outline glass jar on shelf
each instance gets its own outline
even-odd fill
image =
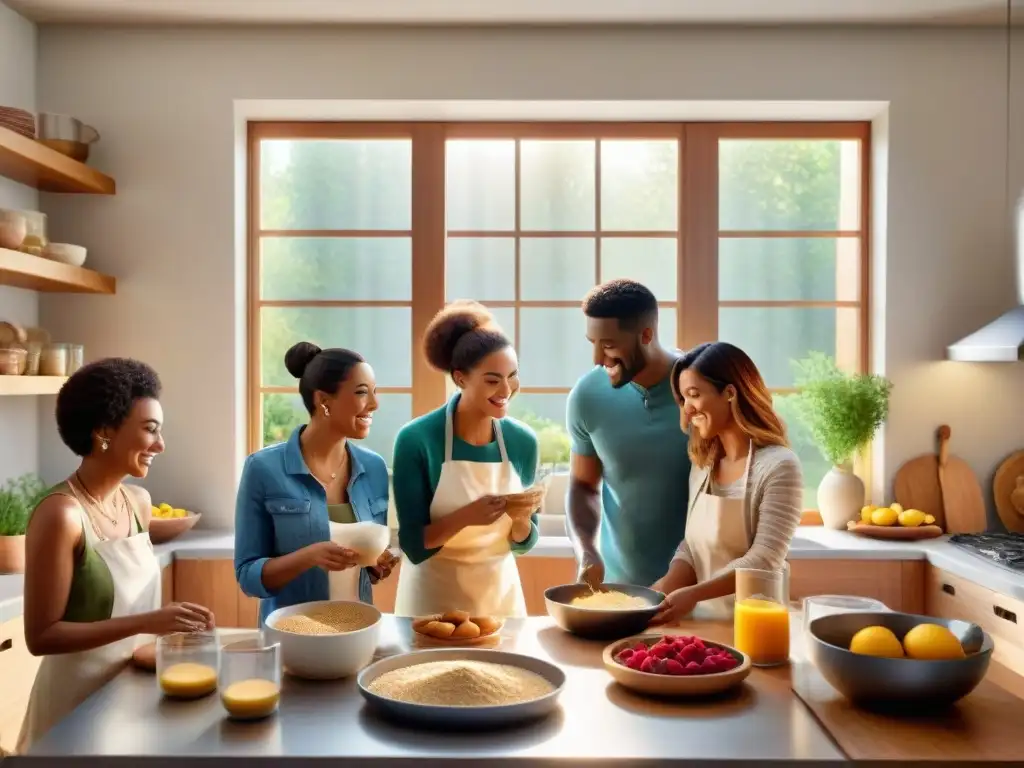
[[[263,719],[277,711],[281,690],[281,668],[280,645],[276,643],[268,643],[261,637],[241,640],[227,644],[221,650],[221,663],[219,681],[219,690],[222,703],[231,719],[245,720]]]
[[[70,376],[82,367],[84,363],[84,346],[79,344],[68,344],[68,351],[67,375]]]
[[[25,344],[26,352],[26,366],[25,375],[29,375],[34,376],[39,375],[40,360],[43,347],[43,344],[37,341],[30,341]]]
[[[46,376],[54,376],[63,377],[68,375],[68,344],[59,343],[46,345],[41,351],[39,366],[39,375]]]
[[[0,376],[15,376],[24,374],[27,366],[27,353],[25,349],[17,346],[10,346],[8,347],[0,348]]]
[[[156,642],[156,668],[158,687],[166,697],[181,699],[194,699],[209,695],[217,689],[220,664],[220,647],[216,630],[196,633],[176,633],[159,637]]]
[[[23,252],[38,256],[42,255],[43,251],[49,244],[47,231],[48,221],[45,213],[25,210],[19,212],[24,216],[26,223],[26,234],[19,249]]]

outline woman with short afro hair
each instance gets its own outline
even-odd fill
[[[26,565],[24,591],[24,623],[27,646],[33,655],[44,657],[37,673],[17,750],[22,754],[44,733],[128,664],[141,636],[212,629],[214,616],[203,606],[176,603],[161,608],[160,567],[148,534],[152,500],[143,488],[122,484],[126,477],[145,478],[154,459],[164,450],[159,377],[146,363],[124,358],[107,358],[86,365],[71,376],[58,393],[56,411],[57,429],[66,446],[82,459],[77,470],[64,481],[53,487],[33,511],[26,535]]]
[[[424,355],[434,368],[450,375],[459,391],[444,406],[405,425],[396,438],[393,469],[395,502],[404,561],[399,572],[395,615],[416,616],[459,610],[475,616],[524,617],[527,611],[514,554],[530,550],[538,538],[537,515],[514,522],[505,512],[504,496],[534,484],[538,462],[538,439],[530,427],[508,416],[509,404],[520,388],[518,359],[511,342],[482,304],[460,301],[452,303],[434,317],[423,338]]]

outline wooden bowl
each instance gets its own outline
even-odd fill
[[[514,519],[528,518],[540,509],[546,490],[543,486],[534,486],[519,493],[507,494],[502,497],[506,500],[505,514]]]
[[[913,527],[895,526],[879,526],[862,523],[850,522],[847,527],[848,530],[857,534],[871,538],[887,540],[900,540],[907,541],[937,538],[943,535],[942,529],[936,525],[924,525]]]
[[[639,672],[631,669],[617,661],[615,657],[622,650],[643,643],[649,647],[671,632],[652,634],[645,634],[612,643],[605,648],[602,658],[606,669],[617,683],[638,693],[666,697],[691,697],[712,695],[736,687],[748,677],[752,667],[750,658],[745,654],[729,646],[700,638],[706,646],[724,649],[740,661],[739,666],[724,672],[685,676],[678,676]]]
[[[168,542],[195,526],[202,514],[190,512],[186,518],[164,518],[152,517],[150,521],[149,532],[151,540],[154,545]]]
[[[417,625],[427,621],[439,621],[444,614],[435,614],[427,616],[417,617],[412,622],[413,635],[417,642],[429,646],[452,647],[466,647],[498,642],[505,623],[504,619],[493,617],[498,623],[497,627],[492,631],[486,634],[482,634],[474,638],[440,638],[423,632]]]
[[[137,668],[141,670],[153,672],[156,668],[156,642],[154,641],[141,645],[135,649],[131,660],[133,665]]]

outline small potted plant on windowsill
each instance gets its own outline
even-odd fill
[[[885,377],[869,374],[852,374],[841,371],[832,358],[820,353],[813,353],[801,361],[795,362],[796,384],[800,391],[794,397],[797,416],[807,427],[822,454],[833,466],[820,483],[817,494],[818,508],[824,527],[845,531],[847,523],[857,517],[865,501],[865,488],[862,480],[853,473],[852,459],[869,444],[887,417],[892,384]]]
[[[27,474],[18,478],[9,480],[0,490],[0,574],[19,573],[24,572],[25,558],[25,536],[30,515],[47,490],[42,480],[36,474]]]

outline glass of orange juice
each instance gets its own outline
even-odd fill
[[[220,693],[222,703],[230,718],[238,720],[255,720],[267,717],[277,711],[281,693],[281,681],[282,669],[279,643],[265,643],[261,636],[231,643],[223,647],[220,674]]]
[[[736,596],[734,612],[734,646],[749,656],[753,665],[765,667],[788,663],[790,646],[790,623],[785,572],[742,568],[736,570]]]

